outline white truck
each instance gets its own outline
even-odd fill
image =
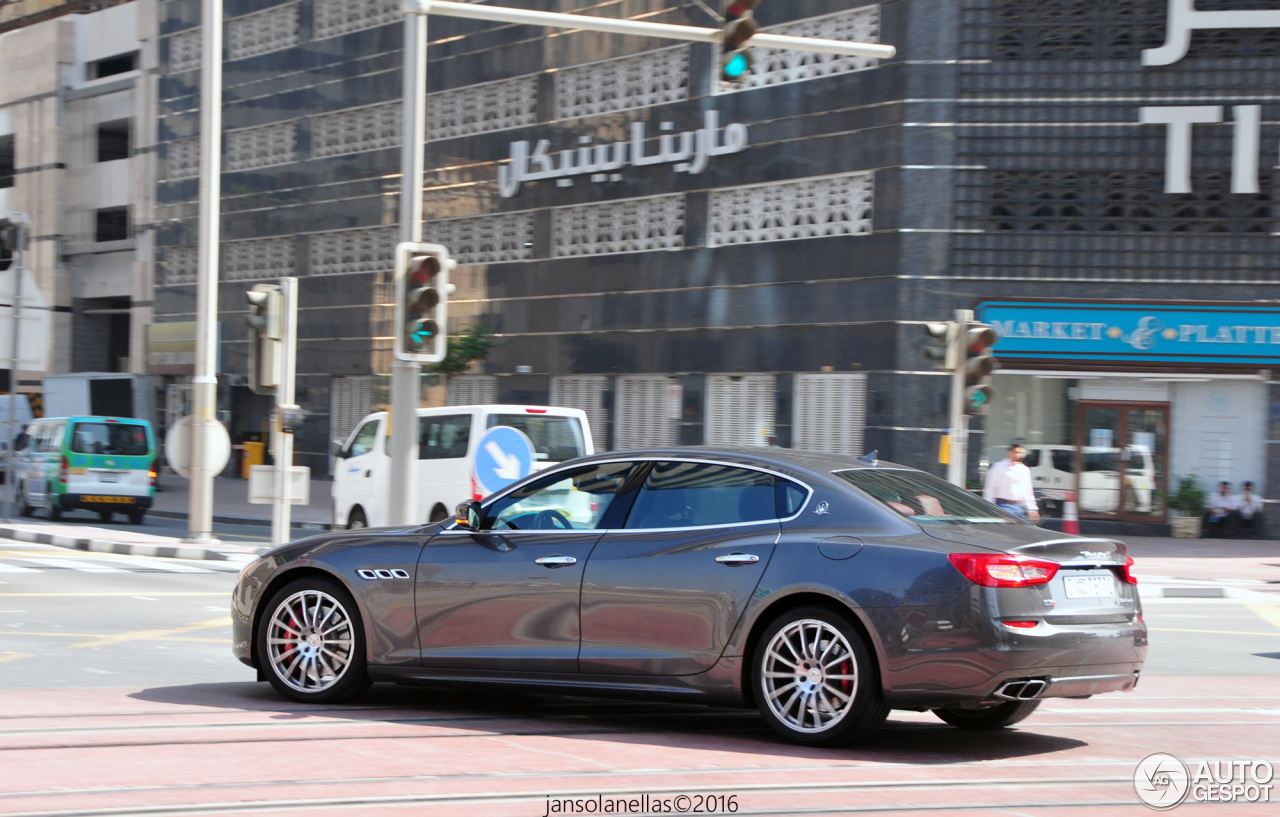
[[[535,472],[567,459],[594,454],[593,440],[585,413],[578,409],[544,406],[508,405],[476,405],[417,409],[419,423],[418,510],[424,521],[439,521],[452,513],[458,503],[484,497],[472,473],[476,446],[489,428],[502,425],[516,428],[528,436],[535,449]],[[334,527],[350,529],[389,525],[388,500],[390,453],[387,445],[388,417],[387,412],[372,413],[359,423],[345,442],[335,441],[336,464],[332,486]]]

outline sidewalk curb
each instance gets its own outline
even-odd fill
[[[112,554],[210,561],[231,561],[226,553],[198,546],[172,546],[136,543],[115,542],[107,539],[96,539],[43,533],[0,526],[0,537],[27,542],[50,545],[90,552],[108,553]]]
[[[216,515],[212,517],[213,523],[268,527],[272,524],[270,519],[224,516]],[[291,526],[305,530],[312,530],[321,531],[332,530],[332,524],[315,522],[296,522],[291,522]],[[171,519],[187,519],[189,514],[185,512],[158,510],[152,509],[147,512],[149,516]]]

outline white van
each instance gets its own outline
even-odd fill
[[[1031,471],[1034,489],[1043,506],[1041,510],[1053,515],[1059,515],[1070,491],[1077,490],[1078,510],[1084,513],[1112,514],[1121,511],[1120,503],[1123,499],[1125,513],[1151,514],[1154,509],[1156,482],[1155,464],[1149,447],[1135,444],[1123,448],[1083,446],[1084,468],[1076,489],[1076,450],[1075,446],[1028,443],[1024,463]],[[1006,456],[1007,446],[992,447],[988,453],[990,463]],[[1122,496],[1117,457],[1125,460],[1125,484]]]
[[[438,521],[448,517],[460,502],[484,498],[471,472],[476,445],[490,427],[511,426],[527,434],[535,448],[535,471],[569,459],[595,453],[588,421],[583,410],[559,407],[515,405],[478,405],[419,409],[418,511],[424,521]],[[334,527],[350,529],[388,525],[388,483],[391,460],[387,437],[388,413],[379,411],[363,419],[334,455],[338,458],[332,485]]]

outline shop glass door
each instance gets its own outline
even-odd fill
[[[1081,401],[1077,407],[1076,471],[1078,508],[1081,515],[1137,521],[1164,521],[1166,510],[1163,495],[1166,485],[1166,465],[1168,461],[1168,403],[1130,403]]]

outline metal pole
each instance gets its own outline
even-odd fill
[[[291,516],[291,494],[292,480],[290,471],[293,460],[294,433],[283,429],[281,420],[284,408],[294,409],[295,393],[297,306],[297,279],[293,277],[279,278],[281,293],[281,333],[279,383],[276,394],[276,410],[273,432],[276,436],[275,455],[275,488],[273,502],[271,541],[273,548],[290,540]]]
[[[426,134],[427,44],[427,16],[406,10],[404,32],[402,177],[400,209],[402,241],[421,241],[424,161]],[[389,523],[395,525],[409,525],[417,522],[417,430],[416,411],[419,401],[421,368],[418,363],[397,360],[392,363],[391,471],[389,503]]]
[[[220,230],[220,206],[223,1],[219,0],[202,0],[202,61],[200,107],[200,171],[198,217],[198,258],[196,314],[197,330],[193,390],[193,419],[192,424],[188,542],[217,542],[212,533],[214,471],[208,460],[210,435],[205,432],[216,419],[217,381],[216,377],[218,281]]]
[[[27,242],[27,225],[24,221],[26,217],[14,218],[17,214],[11,214],[10,218],[15,224],[15,255],[12,267],[14,278],[12,313],[13,325],[12,345],[10,363],[9,405],[8,420],[5,444],[8,455],[6,459],[6,519],[13,519],[16,515],[16,488],[13,464],[16,453],[13,449],[17,388],[20,358],[19,348],[21,333],[20,329],[22,288],[22,275],[25,270],[25,253]]]
[[[957,363],[952,375],[950,402],[950,455],[947,473],[948,482],[964,489],[967,467],[968,437],[968,417],[964,410],[967,354],[965,348],[969,322],[973,321],[973,312],[969,310],[954,310],[954,320],[959,325],[954,342],[957,346],[953,358]]]
[[[719,29],[580,15],[435,0],[405,0],[406,14],[431,14],[489,21],[574,29],[701,42],[719,43],[724,33]],[[750,44],[754,46],[889,59],[897,54],[894,46],[875,43],[862,43],[772,34],[761,32],[751,37]]]

